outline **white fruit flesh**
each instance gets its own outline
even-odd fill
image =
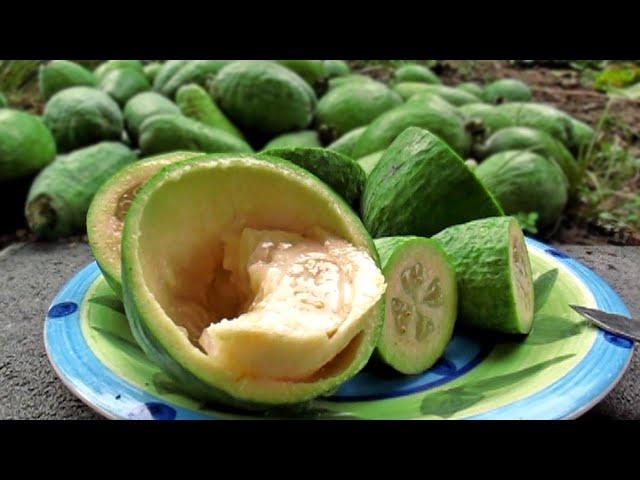
[[[526,245],[518,223],[515,221],[509,225],[510,248],[510,265],[511,279],[513,294],[519,321],[522,328],[521,332],[529,332],[532,323],[534,311],[534,291],[531,279],[532,278],[531,267]]]

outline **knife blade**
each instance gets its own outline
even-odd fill
[[[613,334],[621,336],[636,342],[640,342],[640,321],[622,315],[610,313],[595,309],[576,305],[568,305],[575,311],[600,328]]]

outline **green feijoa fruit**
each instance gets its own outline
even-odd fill
[[[43,115],[43,120],[55,138],[59,152],[66,152],[103,141],[120,140],[123,129],[123,118],[118,104],[106,93],[97,89],[88,87],[72,87],[56,93],[46,104]]]
[[[144,66],[143,70],[150,84],[153,85],[155,78],[162,67],[163,64],[160,62],[153,62]]]
[[[359,164],[349,157],[328,149],[307,147],[292,147],[266,150],[261,154],[267,157],[278,157],[289,161],[312,173],[328,185],[350,205],[357,210],[366,181],[366,176]]]
[[[358,159],[357,161],[364,171],[367,176],[369,176],[384,154],[385,150],[382,150],[377,152],[372,153]]]
[[[449,102],[442,97],[434,93],[426,92],[425,92],[414,95],[405,101],[405,105],[418,106],[425,109],[432,110],[443,110],[454,114],[462,118],[465,118],[460,109]]]
[[[538,213],[537,227],[546,227],[556,223],[563,211],[568,199],[567,180],[562,170],[554,160],[546,158],[530,151],[520,150],[507,150],[493,155],[485,159],[476,169],[475,173],[485,186],[496,198],[506,214],[512,215],[534,212]]]
[[[299,147],[321,147],[321,145],[318,134],[315,130],[305,130],[301,131],[286,133],[278,136],[270,140],[262,149],[265,150],[280,148]]]
[[[226,131],[206,125],[197,121],[178,114],[158,114],[148,118],[140,125],[139,146],[144,155],[149,155],[177,151],[194,151],[206,153],[229,152],[251,152],[252,148],[247,143]]]
[[[165,72],[161,70],[154,82],[154,90],[170,98],[174,98],[176,93],[181,86],[193,83],[203,86],[208,85],[215,77],[220,70],[226,65],[231,62],[227,60],[191,60],[179,65],[174,71],[174,64],[166,64],[170,74],[163,75]]]
[[[136,155],[124,145],[116,142],[103,142],[81,149],[59,157],[38,174],[29,191],[25,208],[25,213],[30,229],[43,238],[58,238],[80,233],[84,231],[88,208],[96,192],[104,182],[121,168],[136,160]]]
[[[56,93],[67,88],[78,86],[86,86],[93,87],[97,85],[97,81],[93,73],[77,63],[65,60],[54,60],[40,67],[38,74],[38,80],[40,92],[46,101]]]
[[[0,111],[0,182],[25,177],[37,172],[53,161],[56,154],[56,147],[54,139],[50,132],[39,117],[28,113],[3,107]]]
[[[327,73],[326,72],[324,62],[321,60],[277,60],[277,63],[293,71],[307,82],[313,89],[320,89],[324,86],[326,88]]]
[[[124,118],[127,131],[130,137],[137,143],[142,123],[149,117],[160,114],[180,114],[180,110],[177,105],[165,97],[155,92],[150,91],[141,93],[131,98],[124,107]]]
[[[502,210],[493,197],[483,186],[468,168],[460,157],[437,136],[426,130],[411,126],[396,138],[369,175],[362,201],[362,217],[365,225],[374,238],[389,236],[407,235],[430,236],[450,226],[479,218],[502,215]]]
[[[459,106],[471,103],[476,103],[481,101],[479,98],[465,91],[450,86],[429,84],[414,82],[402,82],[395,85],[393,89],[405,99],[405,100],[419,93],[432,93],[440,96],[455,106]]]
[[[352,73],[348,75],[344,76],[335,77],[329,80],[328,85],[328,90],[334,89],[344,85],[348,83],[353,83],[360,84],[365,83],[370,81],[374,81],[373,78],[365,75]]]
[[[104,278],[118,296],[122,298],[120,245],[125,216],[136,194],[147,180],[164,167],[170,164],[202,155],[196,152],[173,152],[168,154],[159,155],[134,162],[125,166],[107,180],[97,191],[89,207],[86,220],[87,234],[90,247]]]
[[[218,73],[212,85],[212,90],[215,101],[235,125],[245,132],[267,135],[275,135],[290,131],[305,129],[311,122],[315,111],[316,97],[312,88],[300,77],[289,69],[273,62],[257,60],[253,61],[237,61],[223,67]]]
[[[485,136],[487,136],[498,130],[514,125],[512,118],[508,115],[500,110],[495,106],[483,103],[471,103],[459,107],[459,111],[466,117],[468,124],[472,123],[477,124],[474,128]]]
[[[196,84],[187,84],[179,88],[176,94],[176,101],[183,115],[198,121],[206,125],[223,130],[239,138],[244,140],[244,136],[240,131],[225,115],[217,106],[207,91],[202,87]]]
[[[481,99],[483,92],[483,87],[477,83],[473,82],[464,82],[457,85],[456,84],[456,88],[467,92]]]
[[[455,272],[445,253],[436,241],[426,238],[409,236],[378,238],[374,242],[379,254],[383,273],[387,284],[385,295],[385,318],[382,330],[377,346],[377,354],[386,363],[399,372],[406,374],[419,374],[430,368],[442,355],[453,334],[457,313],[458,298]]]
[[[366,130],[367,126],[363,126],[354,129],[344,134],[334,141],[327,146],[328,149],[333,150],[348,156],[352,156],[353,150],[358,140],[365,130]]]
[[[402,99],[384,84],[372,80],[364,83],[350,83],[331,90],[319,100],[317,107],[317,122],[321,128],[327,128],[331,130],[336,138],[351,130],[368,124],[383,113],[402,104]]]
[[[129,68],[144,72],[142,62],[138,60],[108,60],[97,67],[93,72],[97,80],[100,81],[109,73],[114,70],[125,68]]]
[[[482,92],[481,98],[487,102],[496,104],[506,102],[527,102],[531,100],[532,94],[527,84],[519,80],[506,78],[497,80],[485,86]]]
[[[100,82],[100,89],[107,93],[122,107],[126,104],[128,100],[140,93],[150,90],[151,85],[143,71],[132,68],[120,68],[111,70],[103,76]]]
[[[550,105],[537,103],[523,102],[511,102],[498,105],[497,109],[509,116],[513,126],[524,126],[538,129],[546,132],[559,140],[569,148],[572,148],[573,128],[572,119],[569,115]]]
[[[162,67],[158,71],[154,79],[153,84],[153,90],[161,93],[162,89],[173,76],[186,65],[189,63],[189,60],[169,60],[162,64]]]
[[[534,293],[531,266],[523,234],[516,219],[512,217],[496,217],[477,220],[447,228],[433,237],[443,248],[455,270],[458,288],[458,318],[461,323],[471,326],[506,333],[525,334],[529,332],[532,325],[534,309]]]
[[[442,83],[438,76],[434,74],[432,70],[425,66],[417,64],[409,64],[399,67],[394,74],[394,83],[409,82],[417,82],[431,84],[440,84]]]
[[[346,76],[350,74],[350,69],[348,65],[345,61],[341,60],[325,60],[324,63],[325,71],[328,78],[332,78]]]

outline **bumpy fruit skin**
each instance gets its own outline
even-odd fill
[[[347,63],[342,60],[325,60],[324,63],[325,71],[328,78],[332,78],[344,76],[349,75],[350,69]]]
[[[124,166],[136,160],[136,155],[124,145],[116,142],[103,142],[60,157],[41,171],[34,181],[28,195],[25,209],[25,213],[30,229],[43,238],[56,238],[81,233],[85,227],[87,211],[95,193],[106,180]]]
[[[317,108],[317,123],[324,128],[327,128],[334,132],[336,138],[353,129],[368,124],[384,112],[402,104],[402,98],[382,83],[374,81],[370,81],[360,84],[356,83],[348,84],[331,90],[319,100]]]
[[[464,82],[456,85],[456,89],[457,88],[473,95],[481,99],[483,91],[483,87],[478,84],[474,82]]]
[[[562,170],[555,161],[545,158],[538,154],[522,150],[508,150],[493,155],[484,160],[475,170],[475,174],[496,198],[504,210],[506,214],[512,214],[538,212],[537,226],[544,227],[554,224],[562,214],[568,198],[566,178]]]
[[[506,78],[508,79],[500,79],[486,85],[482,93],[482,99],[487,102],[496,104],[506,102],[518,102],[516,101],[526,102],[530,101],[532,97],[532,93],[527,84],[519,80]]]
[[[21,178],[35,173],[53,161],[56,154],[56,147],[54,139],[50,132],[39,117],[28,113],[6,108],[0,110],[0,181]]]
[[[415,64],[409,64],[400,67],[395,71],[394,80],[396,83],[405,82],[417,82],[431,84],[442,84],[441,80],[426,66]]]
[[[343,200],[308,172],[287,161],[279,159],[269,162],[246,155],[211,155],[204,158],[189,160],[169,166],[160,171],[145,184],[134,200],[126,217],[122,240],[122,273],[125,311],[134,337],[147,356],[178,382],[192,396],[245,409],[268,409],[277,406],[305,406],[308,401],[321,395],[328,395],[363,368],[373,352],[381,330],[383,318],[383,301],[378,301],[367,313],[369,326],[358,350],[348,367],[341,371],[338,375],[300,386],[294,382],[275,391],[267,385],[261,390],[254,387],[251,394],[247,393],[246,385],[237,386],[226,384],[234,380],[217,379],[190,364],[188,359],[178,357],[166,347],[172,340],[160,335],[153,321],[153,314],[148,311],[148,301],[144,296],[145,287],[136,255],[140,217],[147,197],[164,183],[169,176],[177,172],[188,163],[189,170],[222,168],[229,172],[247,169],[263,175],[268,171],[278,170],[300,188],[313,189],[325,202],[327,210],[349,225],[350,234],[346,239],[353,244],[364,248],[374,261],[379,265],[379,258],[373,242],[356,215],[348,207]]]
[[[5,96],[1,91],[0,94],[0,108],[4,108],[7,107],[8,103]]]
[[[352,156],[354,147],[362,134],[363,134],[367,127],[368,126],[363,126],[354,129],[344,134],[334,141],[327,146],[328,150],[329,149],[348,156]]]
[[[240,139],[244,140],[244,136],[240,131],[224,114],[213,101],[208,92],[202,87],[196,84],[188,84],[179,88],[176,94],[176,102],[183,115],[198,121],[206,125],[224,130]]]
[[[313,89],[321,88],[322,84],[326,82],[327,72],[326,74],[325,66],[322,60],[278,60],[277,63],[293,71],[307,82]]]
[[[109,204],[114,191],[121,192],[130,188],[133,181],[142,184],[162,168],[172,163],[197,157],[203,154],[196,152],[172,152],[172,153],[160,155],[133,162],[121,168],[106,181],[102,185],[97,191],[91,202],[87,213],[86,222],[88,242],[98,265],[106,281],[118,297],[122,299],[121,267],[120,261],[114,262],[105,240],[112,232],[108,230],[115,228],[112,222],[116,213],[112,211],[105,211],[105,205]]]
[[[108,60],[97,67],[93,72],[97,80],[100,81],[109,73],[114,70],[125,68],[131,68],[143,72],[143,65],[141,61],[137,60]]]
[[[377,152],[372,153],[358,159],[357,161],[364,171],[367,176],[369,176],[384,154],[385,150],[382,150]]]
[[[470,103],[459,107],[459,111],[466,117],[468,121],[478,121],[482,124],[480,126],[483,130],[485,135],[489,135],[494,132],[507,127],[514,125],[511,116],[503,112],[496,107],[495,106],[483,103]]]
[[[516,291],[511,277],[510,248],[510,232],[523,236],[514,217],[487,218],[449,227],[433,237],[444,249],[456,272],[458,289],[458,312],[461,323],[475,327],[507,333],[528,333],[532,323],[519,318],[515,300]],[[524,274],[525,288],[530,293],[530,300],[533,301],[533,289],[529,257],[525,254],[523,260],[528,263],[528,275]],[[524,244],[524,238],[519,239]]]
[[[402,82],[397,84],[393,87],[396,92],[402,96],[405,100],[419,93],[432,93],[440,96],[453,105],[458,106],[464,105],[470,103],[476,103],[482,100],[467,92],[453,87],[442,85],[427,84],[418,82]]]
[[[67,88],[77,86],[88,86],[93,87],[97,85],[97,80],[92,72],[77,63],[65,60],[54,60],[40,67],[38,74],[39,89],[41,94],[46,101],[56,93]]]
[[[252,152],[251,148],[246,142],[223,130],[208,126],[181,115],[171,114],[162,114],[149,117],[140,126],[139,144],[142,152],[147,155],[169,152],[180,150],[187,151],[195,151],[207,153],[226,152]]]
[[[471,147],[471,135],[467,132],[464,120],[457,114],[449,110],[438,108],[426,108],[421,105],[407,104],[395,108],[381,115],[371,123],[360,137],[353,150],[352,154],[353,158],[360,158],[374,152],[387,148],[399,134],[409,127],[418,127],[428,130],[441,138],[455,151],[461,156],[465,156]]]
[[[573,129],[571,117],[567,114],[550,105],[544,104],[524,102],[512,102],[499,105],[497,109],[509,116],[513,126],[524,126],[538,129],[546,132],[559,140],[569,148],[572,148]]]
[[[357,211],[366,182],[366,176],[359,164],[349,157],[327,149],[306,147],[293,147],[291,148],[280,148],[265,150],[262,155],[269,157],[278,157],[289,161],[303,168],[313,174],[332,188],[338,194],[353,208]]]
[[[299,147],[321,147],[321,145],[318,134],[315,130],[303,130],[303,131],[287,133],[276,137],[269,141],[262,149],[266,150],[278,148]]]
[[[362,217],[365,225],[374,238],[401,235],[431,236],[449,226],[479,218],[503,215],[502,210],[491,195],[474,176],[460,157],[439,138],[426,130],[412,127],[405,130],[389,147],[369,176],[362,200]]]
[[[153,62],[144,66],[143,70],[150,84],[152,85],[155,79],[155,78],[162,67],[162,63],[158,62]]]
[[[305,129],[311,122],[316,104],[316,97],[312,88],[300,77],[290,70],[274,62],[262,61],[237,61],[226,66],[217,74],[212,87],[215,101],[236,125],[244,131],[254,131],[262,134],[275,135],[289,131]]]
[[[574,157],[564,145],[556,139],[545,132],[527,127],[509,127],[497,131],[486,140],[484,144],[478,148],[478,157],[482,159],[497,153],[508,150],[527,150],[553,160],[560,166],[568,180],[570,189],[574,187],[579,180],[580,173],[579,168]]]
[[[453,334],[456,321],[458,297],[455,272],[444,250],[435,240],[413,236],[396,236],[376,239],[374,243],[379,254],[382,268],[388,286],[385,296],[385,321],[381,335],[378,341],[376,352],[378,358],[401,373],[408,374],[422,373],[433,365],[442,355]],[[437,337],[425,338],[431,344],[429,350],[416,351],[412,348],[408,349],[397,342],[398,331],[390,328],[396,320],[387,315],[388,305],[392,300],[392,282],[403,282],[397,271],[398,265],[410,258],[414,261],[422,261],[427,258],[432,266],[437,265],[442,271],[442,276],[438,277],[439,285],[444,293],[441,308],[444,309],[438,323]],[[427,282],[434,279],[424,278]]]
[[[144,72],[140,70],[132,68],[121,68],[114,69],[104,75],[100,82],[100,89],[107,93],[122,107],[126,104],[129,99],[142,92],[149,90],[151,86]]]
[[[127,131],[130,137],[137,142],[140,131],[140,127],[145,120],[153,115],[164,114],[181,114],[180,110],[177,105],[165,97],[155,92],[143,92],[131,98],[124,107],[124,118]]]
[[[165,63],[156,76],[153,86],[154,90],[172,99],[180,87],[187,84],[194,83],[203,86],[213,79],[224,66],[230,63],[228,60],[190,60],[188,61],[172,61]]]
[[[43,120],[54,136],[59,152],[66,152],[102,141],[121,139],[123,127],[123,118],[118,104],[106,93],[90,87],[73,87],[61,91],[54,95],[45,106]]]

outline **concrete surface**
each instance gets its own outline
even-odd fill
[[[62,244],[28,243],[11,246],[0,253],[0,419],[96,419],[101,418],[69,392],[56,376],[47,360],[42,337],[44,316],[55,294],[72,275],[92,260],[89,248],[83,244]],[[634,316],[640,319],[640,247],[591,246],[565,246],[561,249],[586,264],[608,281],[621,296]],[[630,367],[617,387],[601,402],[582,418],[586,420],[615,419],[640,419],[640,356],[637,348]]]

